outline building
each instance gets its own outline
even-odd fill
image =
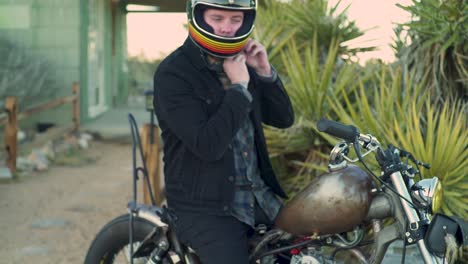
[[[65,96],[71,94],[71,84],[76,81],[80,83],[81,93],[81,121],[86,122],[92,120],[114,107],[125,104],[127,96],[127,79],[126,16],[128,5],[146,5],[153,8],[151,12],[183,12],[185,8],[185,0],[0,0],[0,36],[5,38],[30,51],[33,55],[45,58],[51,65],[56,85],[60,87],[58,96]],[[42,116],[46,115],[49,120],[58,122],[69,119],[71,115],[71,107],[64,106],[59,109],[38,114]]]

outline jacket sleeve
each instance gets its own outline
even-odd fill
[[[275,80],[269,81],[265,81],[260,78],[257,78],[257,84],[261,91],[262,99],[261,103],[262,119],[263,123],[272,126],[279,128],[286,128],[291,126],[294,122],[294,113],[290,99],[279,77],[279,75]]]
[[[204,102],[196,97],[190,84],[180,76],[170,72],[157,72],[154,79],[155,87],[155,108],[158,108],[158,119],[160,118],[166,122],[169,128],[192,152],[203,160],[211,161],[220,159],[228,147],[241,125],[241,122],[246,118],[251,107],[249,100],[240,92],[234,89],[227,90],[222,102],[216,112],[209,117],[203,106]]]

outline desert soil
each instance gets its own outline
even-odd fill
[[[106,143],[93,141],[90,148],[79,154],[93,161],[86,164],[62,166],[53,165],[47,171],[34,173],[13,181],[0,183],[0,264],[27,263],[44,264],[67,263],[83,263],[86,252],[95,235],[108,221],[126,212],[126,206],[131,197],[132,184],[131,153],[131,146],[126,144]]]

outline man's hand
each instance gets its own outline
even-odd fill
[[[246,64],[246,57],[245,55],[241,53],[231,58],[225,59],[223,63],[224,72],[225,72],[227,76],[230,80],[232,84],[236,83],[239,84],[244,83],[248,83],[250,79]]]
[[[243,52],[246,56],[246,61],[247,65],[255,69],[258,74],[264,76],[271,76],[272,72],[271,73],[271,68],[266,50],[264,46],[258,42],[252,39],[249,39],[244,47]]]

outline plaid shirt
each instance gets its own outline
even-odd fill
[[[234,200],[232,205],[231,214],[239,220],[253,227],[255,224],[255,199],[260,206],[271,221],[274,221],[283,203],[264,182],[260,175],[257,158],[257,154],[254,139],[254,130],[252,122],[250,118],[246,118],[242,126],[234,137],[231,145],[234,153],[235,174],[235,189]],[[232,85],[224,72],[223,72],[221,63],[210,63],[206,57],[202,56],[210,69],[216,72],[222,84],[225,89],[236,89],[245,95],[252,102],[252,97],[250,93],[246,88],[249,83],[236,84]],[[276,81],[277,75],[276,71],[272,66],[272,76],[260,76],[261,80],[268,82]]]
[[[283,203],[279,199],[264,182],[260,175],[257,161],[257,157],[254,139],[254,130],[250,118],[247,118],[242,126],[234,138],[232,144],[234,155],[236,176],[235,179],[235,192],[232,210],[232,215],[241,221],[253,227],[255,224],[255,199],[271,221],[274,221]]]

